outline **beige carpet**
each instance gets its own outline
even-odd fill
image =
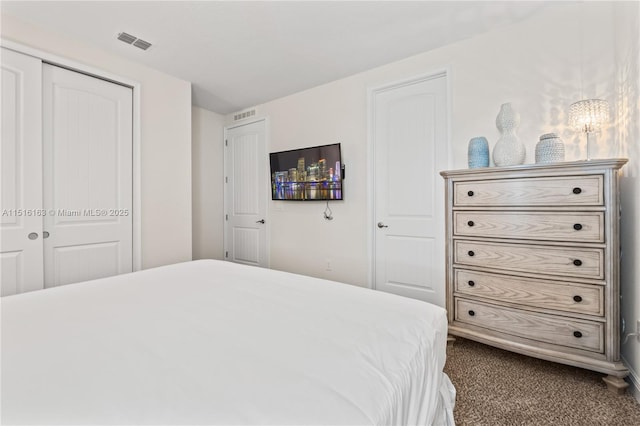
[[[455,343],[447,348],[447,362],[445,369],[457,390],[456,405],[454,415],[457,425],[580,425],[618,425],[625,426],[640,425],[640,404],[629,394],[619,396],[607,390],[602,378],[602,374],[524,356],[456,337]]]

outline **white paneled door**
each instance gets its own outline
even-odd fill
[[[444,306],[445,281],[443,193],[438,171],[448,166],[446,75],[442,75],[421,79],[374,91],[372,95],[372,129],[374,160],[374,264],[375,288],[404,296],[418,299]]]
[[[261,120],[253,123],[227,129],[225,144],[225,260],[262,267],[268,267],[267,246],[267,228],[266,221],[268,189],[270,181],[267,170],[266,137],[265,121]]]
[[[43,99],[44,209],[50,213],[45,216],[44,229],[49,235],[44,240],[44,266],[45,288],[109,276],[132,271],[132,89],[127,87],[54,66],[43,65]]]
[[[42,229],[43,223],[42,196],[42,154],[41,95],[42,65],[39,59],[2,48],[1,87],[1,171],[0,175],[1,183],[0,209],[2,213],[0,223],[0,251],[1,295],[4,296],[43,288],[43,260]]]

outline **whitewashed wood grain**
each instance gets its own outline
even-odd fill
[[[467,270],[455,269],[455,291],[468,297],[481,297],[514,304],[519,304],[525,307],[539,308],[600,316],[604,315],[604,303],[603,286],[561,282],[557,281],[517,277]]]
[[[462,236],[474,236],[498,238],[583,242],[604,242],[604,212],[581,213],[553,212],[504,212],[463,211],[454,213],[454,234]]]
[[[549,206],[566,205],[603,205],[603,179],[601,175],[593,175],[589,176],[546,178],[506,179],[460,182],[455,184],[454,206],[476,206],[491,205],[512,206],[516,205],[523,206],[534,206],[545,205]]]
[[[603,323],[582,321],[566,317],[550,315],[539,313],[534,313],[461,299],[456,299],[456,320],[462,321],[510,334],[559,345],[583,349],[598,352],[604,352],[603,337]]]

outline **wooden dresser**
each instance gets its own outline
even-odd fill
[[[611,159],[522,166],[483,168],[440,172],[446,182],[447,216],[447,305],[450,334],[535,357],[597,371],[607,374],[603,379],[611,390],[623,392],[627,385],[623,378],[629,373],[620,360],[619,263],[620,249],[618,172],[627,159]]]

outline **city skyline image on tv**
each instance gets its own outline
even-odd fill
[[[343,200],[342,183],[343,173],[340,144],[334,144],[270,153],[270,160],[272,195],[273,200],[312,201],[317,200]]]

